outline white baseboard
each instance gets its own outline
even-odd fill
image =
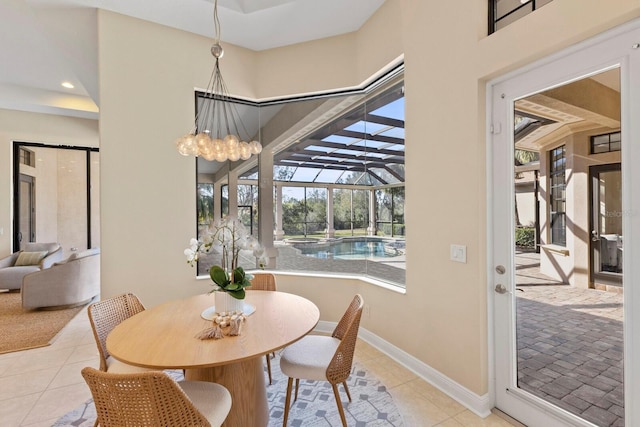
[[[435,387],[455,400],[480,417],[484,418],[490,415],[492,407],[490,398],[488,394],[480,396],[472,392],[465,387],[452,380],[438,371],[404,351],[365,329],[360,327],[359,334],[359,338],[376,348]],[[314,331],[325,333],[331,333],[336,326],[336,322],[319,321]]]

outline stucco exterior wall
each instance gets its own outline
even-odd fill
[[[562,253],[548,248],[541,251],[541,273],[576,287],[585,288],[593,287],[593,279],[590,274],[590,251],[591,229],[589,216],[591,211],[589,193],[590,189],[589,168],[595,165],[621,163],[621,151],[596,154],[590,154],[590,136],[611,132],[611,128],[574,134],[547,148],[557,147],[564,144],[566,148],[566,185],[567,240],[565,248],[568,253]],[[550,244],[549,213],[549,207],[546,201],[541,199],[540,212],[542,241],[546,244]],[[545,151],[544,156],[545,161],[541,163],[541,187],[545,189],[543,194],[547,194],[549,171],[549,151]],[[620,199],[622,194],[616,194]]]

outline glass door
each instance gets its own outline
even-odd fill
[[[597,288],[611,286],[621,287],[622,283],[623,261],[622,204],[622,181],[621,164],[590,166],[591,192],[591,268],[594,286]]]
[[[99,186],[99,154],[96,148],[48,146],[44,144],[14,142],[14,221],[14,250],[23,249],[26,242],[60,242],[65,255],[90,248],[98,248],[100,243]]]
[[[24,249],[25,242],[26,243],[35,241],[36,236],[35,223],[35,178],[24,174],[20,174],[19,179],[19,219],[20,217],[18,234],[19,248],[20,250]]]
[[[629,400],[638,394],[638,368],[631,362],[639,348],[634,336],[639,324],[632,315],[640,305],[640,298],[632,287],[623,287],[623,283],[632,283],[638,268],[623,257],[622,235],[629,252],[635,245],[633,222],[637,222],[637,212],[631,208],[638,192],[628,185],[638,174],[633,166],[637,126],[629,117],[630,107],[638,104],[639,57],[630,40],[638,39],[640,29],[635,29],[614,37],[604,37],[492,85],[492,113],[489,168],[491,181],[490,207],[491,261],[490,283],[496,407],[529,426],[594,426],[637,425],[640,415]],[[599,283],[598,275],[619,278],[619,284]],[[621,135],[611,139],[608,149],[604,151],[600,135]],[[540,230],[538,243],[535,230]]]

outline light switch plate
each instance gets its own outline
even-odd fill
[[[451,261],[459,262],[462,263],[466,263],[467,259],[466,250],[466,246],[464,245],[460,245],[452,244],[450,247],[450,257]]]

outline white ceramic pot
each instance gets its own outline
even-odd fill
[[[244,306],[244,300],[240,300],[233,297],[226,292],[220,291],[214,292],[215,304],[215,311],[218,313],[234,311],[242,311]]]

